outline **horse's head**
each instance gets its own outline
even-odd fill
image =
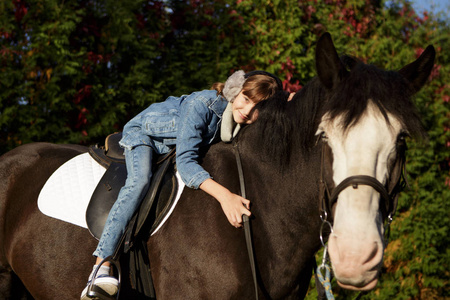
[[[410,99],[425,83],[432,69],[435,53],[434,48],[429,46],[417,60],[397,72],[381,70],[348,57],[339,59],[329,34],[324,34],[318,42],[316,52],[316,63],[319,80],[327,91],[321,120],[316,134],[322,138],[325,151],[330,157],[324,161],[325,174],[332,174],[328,179],[332,197],[330,207],[333,220],[333,230],[329,238],[328,250],[337,281],[344,288],[360,290],[369,290],[374,288],[377,282],[384,252],[383,227],[384,219],[395,212],[395,203],[389,194],[396,193],[397,184],[402,172],[404,141],[405,135],[419,135],[424,134],[419,118]]]

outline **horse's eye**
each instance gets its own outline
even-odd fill
[[[408,137],[410,136],[408,132],[407,131],[403,131],[401,132],[400,132],[397,138],[397,141],[400,142],[404,143],[407,136]]]
[[[402,152],[406,151],[407,147],[406,141],[406,137],[409,137],[409,133],[405,131],[401,131],[397,138],[397,151]]]
[[[315,137],[316,135],[316,146],[320,141],[327,142],[328,140],[328,138],[324,131],[319,128],[318,131],[317,130]]]

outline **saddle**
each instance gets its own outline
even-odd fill
[[[110,135],[106,138],[104,147],[96,145],[89,148],[89,153],[96,161],[107,169],[96,188],[92,196],[86,212],[86,221],[90,232],[95,238],[99,239],[101,235],[110,210],[117,198],[119,191],[125,183],[127,175],[123,150],[118,143],[123,135],[120,133],[115,133]],[[148,231],[144,234],[151,234],[157,227],[163,219],[165,215],[170,209],[174,202],[178,185],[175,175],[175,148],[169,153],[155,157],[152,180],[148,191],[141,203],[130,224],[133,223],[133,230],[132,234],[129,233],[131,229],[127,229],[129,238],[138,236],[145,224]],[[131,241],[124,241],[131,246]]]
[[[140,206],[129,223],[112,259],[118,261],[122,253],[127,253],[131,283],[143,299],[156,299],[153,283],[151,276],[146,242],[147,238],[161,223],[174,204],[178,187],[178,183],[175,174],[175,148],[167,154],[156,156],[153,165],[153,175],[149,189]],[[122,136],[122,133],[113,133],[106,138],[104,146],[90,146],[89,153],[96,161],[107,169],[96,188],[89,203],[86,214],[86,220],[89,230],[94,237],[99,239],[101,235],[110,210],[116,200],[121,187],[125,184],[127,173],[123,150],[118,144]]]

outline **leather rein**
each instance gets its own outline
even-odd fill
[[[253,278],[256,299],[258,300],[258,286],[256,268],[255,258],[254,253],[252,240],[252,236],[250,224],[250,219],[246,214],[242,215],[244,231],[250,264]],[[238,171],[240,187],[241,195],[244,198],[246,198],[245,182],[243,172],[242,164],[239,152],[237,140],[233,143],[233,147],[235,155]]]

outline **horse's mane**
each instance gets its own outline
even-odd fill
[[[328,112],[332,119],[339,115],[344,115],[343,124],[344,128],[348,128],[357,123],[364,113],[368,105],[369,101],[376,105],[387,121],[388,121],[387,113],[397,116],[411,135],[417,138],[424,136],[424,130],[415,106],[411,100],[415,91],[410,82],[397,71],[388,71],[380,69],[374,65],[366,64],[350,56],[344,56],[340,59],[346,67],[350,69],[347,77],[339,84],[334,87],[323,107],[323,112]]]
[[[269,157],[282,166],[284,166],[289,162],[292,149],[296,146],[300,148],[297,150],[307,154],[314,144],[315,136],[315,132],[317,129],[317,123],[320,106],[318,99],[324,99],[326,91],[322,87],[318,79],[314,78],[295,94],[292,100],[288,101],[288,94],[280,91],[267,101],[261,101],[257,106],[259,113],[257,122],[255,122],[255,131],[258,135],[256,138],[256,147],[261,150],[265,157]]]
[[[259,115],[255,126],[259,135],[257,139],[257,147],[267,155],[281,164],[287,163],[294,146],[305,154],[315,145],[317,128],[323,114],[327,113],[332,118],[343,115],[342,126],[347,129],[356,124],[363,115],[370,101],[376,105],[388,122],[388,113],[399,117],[409,134],[415,137],[422,137],[426,135],[415,107],[411,100],[414,90],[406,79],[399,72],[382,70],[373,65],[366,64],[350,56],[342,56],[341,61],[348,71],[344,78],[330,90],[325,89],[318,78],[314,78],[309,82],[288,102],[286,93],[277,93],[268,101],[263,101],[258,104]]]

